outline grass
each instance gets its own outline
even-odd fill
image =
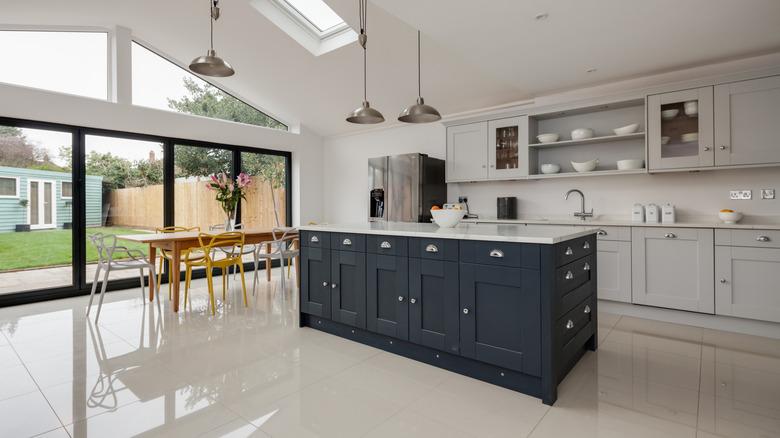
[[[0,272],[41,267],[59,266],[72,264],[72,230],[41,230],[28,232],[6,232],[0,233]],[[87,235],[99,233],[119,235],[144,233],[136,229],[117,227],[97,227],[87,229]],[[147,245],[126,241],[118,241],[120,245],[133,249],[139,249],[146,254],[149,250]],[[97,251],[88,239],[87,244],[87,263],[97,261]]]

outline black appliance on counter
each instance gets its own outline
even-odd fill
[[[497,219],[508,219],[510,220],[517,219],[517,197],[497,197]]]

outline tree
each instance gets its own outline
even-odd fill
[[[130,160],[116,156],[110,153],[100,153],[92,150],[86,158],[86,170],[87,174],[103,176],[103,188],[106,192],[111,190],[130,187],[143,187],[149,185],[162,184],[163,178],[163,169],[161,161],[153,161],[143,160],[132,162]]]
[[[52,161],[47,150],[36,146],[28,141],[21,129],[15,127],[5,126],[0,126],[0,165],[4,166],[22,168],[57,171],[61,171],[64,169]]]
[[[230,173],[232,162],[232,154],[229,150],[189,146],[176,145],[174,152],[174,162],[177,176],[186,177],[198,177],[207,176],[223,172]]]

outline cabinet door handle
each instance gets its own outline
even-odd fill
[[[567,271],[566,275],[565,273],[565,278],[566,280],[570,280],[574,279],[574,273],[573,275],[572,271]]]
[[[466,315],[469,314],[469,309],[467,308],[463,308],[462,312]]]
[[[570,330],[574,328],[574,322],[572,320],[568,320],[565,326],[567,330]]]
[[[328,286],[328,282],[327,281],[323,281],[322,285],[323,287],[327,287]]]
[[[600,229],[599,231],[598,229],[597,235],[602,236],[606,236],[608,234],[606,230]]]
[[[591,269],[590,264],[586,262],[583,267],[583,271],[590,271]]]
[[[410,301],[411,304],[415,304],[417,301],[415,298],[411,298]]]
[[[772,240],[767,236],[762,236],[764,235],[756,237],[758,238],[755,239],[760,242],[769,242]]]
[[[722,145],[718,148],[721,150],[726,150],[728,147],[724,145]]]
[[[314,243],[318,243],[319,242],[319,238],[315,235],[312,235],[310,239],[310,242]]]
[[[336,289],[337,288],[337,284],[336,283],[332,283],[331,286],[332,289]]]
[[[490,167],[491,168],[495,168],[495,165],[491,164]]]
[[[725,278],[721,278],[720,281],[721,284],[723,284],[727,283],[727,280]]]
[[[425,249],[426,252],[433,253],[438,253],[439,250],[437,246],[433,244],[428,244]]]
[[[586,241],[583,245],[583,249],[590,249],[590,245],[589,242]]]
[[[499,249],[494,249],[489,252],[490,257],[499,258],[503,258],[504,256],[504,252]]]
[[[403,296],[398,296],[398,300],[399,302],[403,302],[404,298]]]
[[[712,149],[708,146],[706,146],[702,149],[706,152],[710,151]]]
[[[590,314],[591,312],[591,307],[590,309],[589,305],[586,305],[583,311],[586,314]]]
[[[380,248],[385,249],[389,249],[393,246],[387,241],[382,241],[380,245]]]
[[[565,255],[569,256],[572,255],[573,255],[573,249],[572,251],[571,247],[567,247],[566,252],[565,250]]]
[[[673,239],[671,238],[676,238],[677,236],[673,233],[667,233],[663,236],[666,238]]]
[[[348,238],[345,238],[342,242],[343,245],[346,246],[350,246],[352,245],[352,241]]]

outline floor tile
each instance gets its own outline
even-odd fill
[[[62,425],[50,407],[41,393],[36,391],[23,395],[0,401],[0,437],[28,437],[33,436],[62,427]]]
[[[11,346],[6,344],[7,345],[0,345],[0,370],[10,366],[16,366],[21,365],[21,361],[18,356],[14,350]]]
[[[464,431],[450,426],[444,423],[429,419],[411,411],[404,410],[378,426],[365,435],[366,438],[397,438],[401,437],[408,438],[468,438],[478,436],[469,434]]]
[[[42,434],[34,436],[36,438],[71,438],[65,428],[58,428]]]
[[[272,438],[266,434],[250,423],[242,419],[236,419],[226,424],[197,436],[200,438]]]
[[[32,392],[37,392],[38,388],[25,367],[21,365],[6,367],[0,371],[0,400],[8,399],[20,395]]]

